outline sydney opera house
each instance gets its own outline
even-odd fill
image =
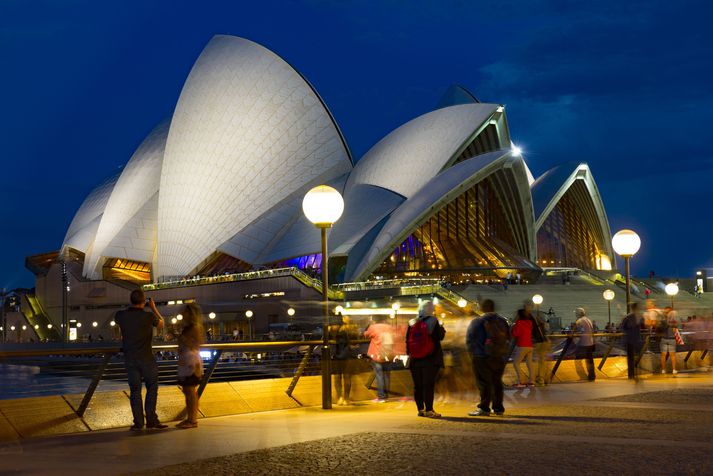
[[[247,39],[217,35],[206,45],[187,78],[171,118],[155,127],[118,174],[98,185],[79,207],[57,252],[27,257],[27,266],[38,276],[34,303],[50,322],[59,323],[63,296],[72,319],[99,319],[98,327],[108,329],[111,313],[126,302],[126,289],[141,284],[162,304],[197,299],[226,323],[260,301],[265,309],[263,327],[283,319],[285,307],[319,299],[319,292],[304,279],[316,273],[320,264],[320,233],[302,214],[302,196],[315,185],[328,184],[343,193],[345,213],[329,232],[330,272],[338,283],[402,277],[485,280],[517,274],[533,280],[548,266],[608,270],[614,265],[608,220],[589,166],[577,162],[562,164],[535,178],[511,139],[504,105],[481,102],[463,88],[453,86],[435,108],[391,131],[359,159],[352,157],[348,143],[324,101],[303,76],[275,53]],[[250,271],[263,278],[266,270],[303,269],[304,275],[276,273],[273,279],[249,279]]]

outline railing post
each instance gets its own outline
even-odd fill
[[[614,341],[613,337],[609,337],[609,345],[598,366],[598,370],[600,370],[601,371],[614,345],[615,339]]]
[[[201,396],[217,365],[222,354],[222,349],[214,350],[215,354],[214,353],[213,359],[210,363],[208,367],[205,371],[197,392],[198,397]]]
[[[558,359],[553,368],[549,381],[552,382],[564,356],[565,356],[575,336],[573,335],[568,336],[563,349]]]
[[[307,351],[301,361],[295,373],[287,390],[286,389],[286,394],[291,397],[293,392],[297,385],[299,380],[303,374],[306,367],[312,355],[315,346],[309,346]]]
[[[76,412],[80,418],[83,416],[104,373],[111,359],[116,354],[112,353],[105,353],[104,358],[93,378]]]

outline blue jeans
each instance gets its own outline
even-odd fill
[[[130,402],[135,426],[144,427],[144,409],[145,407],[146,424],[150,426],[160,423],[156,412],[158,385],[158,367],[156,361],[152,359],[150,360],[129,360],[125,362],[127,372],[130,391]],[[144,406],[142,400],[141,388],[142,378],[145,383],[147,392]]]
[[[374,369],[377,386],[377,392],[378,398],[383,399],[387,399],[390,386],[390,362],[379,362],[372,360],[372,365]]]

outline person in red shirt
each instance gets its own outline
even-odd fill
[[[516,321],[512,328],[511,333],[515,341],[515,348],[513,356],[513,364],[515,369],[517,382],[515,388],[522,388],[526,386],[522,383],[520,364],[525,359],[528,371],[528,378],[527,385],[531,386],[535,384],[532,382],[533,373],[532,369],[533,355],[533,343],[532,336],[533,322],[531,316],[518,312]]]

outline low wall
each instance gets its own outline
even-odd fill
[[[83,418],[78,417],[75,412],[83,398],[81,394],[39,397],[9,400],[0,400],[0,441],[8,442],[22,438],[93,431],[112,428],[127,427],[132,424],[128,388],[124,391],[96,392]],[[321,376],[309,376],[301,378],[291,397],[285,393],[292,379],[284,378],[208,384],[200,401],[200,417],[210,417],[321,405]],[[161,386],[159,392],[157,412],[161,421],[168,422],[183,419],[184,398],[178,386]],[[576,381],[586,377],[583,362],[567,360],[560,365],[553,383]],[[375,397],[375,389],[368,389],[365,384],[373,378],[371,373],[362,373],[354,376],[351,399],[355,401],[369,400]],[[625,357],[610,357],[601,371],[597,370],[597,378],[626,378],[627,370]],[[391,372],[391,390],[394,395],[411,395],[412,384],[409,372],[403,370]],[[468,368],[457,373],[456,386],[460,389],[473,390],[473,381]],[[647,354],[641,361],[641,370],[645,373],[658,369],[658,354]],[[504,378],[506,384],[515,383],[514,367],[508,364]],[[692,369],[704,364],[697,356],[691,356],[686,366]],[[686,353],[678,353],[678,367],[683,368]],[[601,359],[595,359],[596,367]]]

